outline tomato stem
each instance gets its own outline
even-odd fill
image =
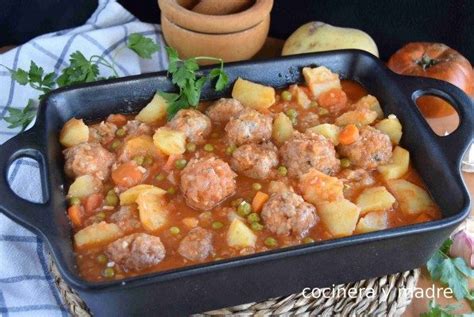
[[[437,60],[432,58],[425,54],[424,53],[420,60],[417,61],[417,64],[423,68],[423,70],[425,70],[437,64],[438,62]]]

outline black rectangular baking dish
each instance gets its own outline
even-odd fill
[[[442,211],[443,219],[436,221],[339,239],[299,246],[142,276],[121,281],[90,283],[77,276],[71,238],[71,229],[66,213],[64,162],[57,134],[65,122],[72,117],[84,118],[91,121],[101,120],[111,113],[135,113],[149,101],[157,89],[167,91],[174,90],[165,72],[142,75],[58,90],[50,94],[41,104],[36,123],[33,128],[13,138],[0,147],[0,164],[2,171],[0,182],[0,209],[9,217],[40,235],[47,243],[65,281],[77,291],[95,315],[114,316],[137,315],[184,315],[299,292],[305,287],[323,287],[411,269],[423,265],[448,234],[469,214],[470,199],[460,173],[460,160],[473,136],[473,109],[471,101],[462,91],[445,82],[397,75],[388,70],[380,60],[362,51],[349,50],[335,52],[301,55],[262,61],[253,61],[229,64],[225,67],[231,83],[239,76],[264,84],[279,87],[302,81],[301,70],[304,66],[324,65],[345,78],[357,81],[380,100],[386,114],[394,113],[401,120],[404,129],[401,144],[410,151],[413,162]],[[23,200],[14,194],[8,185],[7,176],[8,168],[15,159],[27,156],[40,162],[45,203],[37,204]],[[460,115],[460,124],[456,131],[445,137],[439,137],[432,131],[415,106],[414,100],[422,94],[437,95],[451,102]],[[208,85],[203,92],[203,99],[213,99],[230,94],[231,84],[224,92],[216,93]]]

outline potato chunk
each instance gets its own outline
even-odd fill
[[[356,109],[366,109],[377,112],[377,119],[381,119],[384,117],[384,113],[377,98],[371,95],[367,95],[358,100],[354,105],[355,110]]]
[[[291,85],[289,89],[292,94],[294,99],[298,105],[302,107],[303,109],[307,109],[309,108],[311,104],[311,100],[310,99],[304,90],[297,85]]]
[[[436,205],[433,201],[430,196],[425,190],[418,186],[403,179],[399,179],[395,180],[388,180],[387,182],[388,188],[393,194],[399,203],[400,209],[404,214],[411,215],[417,215],[421,213],[425,213],[430,214],[437,209]]]
[[[156,93],[151,101],[140,111],[136,117],[136,119],[147,124],[151,124],[165,118],[167,114],[168,102],[158,93]]]
[[[120,157],[129,160],[136,156],[145,155],[149,155],[155,158],[160,156],[162,154],[154,143],[153,138],[148,135],[140,135],[140,136],[129,138],[125,143],[120,153]]]
[[[376,168],[382,175],[385,180],[396,179],[401,177],[407,173],[409,167],[410,155],[408,151],[399,146],[396,146],[392,154],[392,156],[388,164],[380,165]]]
[[[69,190],[67,196],[70,197],[76,197],[80,198],[88,196],[92,194],[100,192],[102,189],[102,182],[97,178],[93,176],[89,175],[84,175],[76,178],[74,182],[70,185]]]
[[[257,238],[253,231],[249,228],[239,219],[235,218],[232,222],[227,232],[227,237],[226,235],[228,245],[232,247],[240,248],[251,247],[255,247],[255,245]]]
[[[364,233],[376,231],[386,229],[388,226],[388,219],[386,211],[379,211],[377,212],[370,212],[360,219],[356,227],[356,233]]]
[[[156,147],[164,153],[168,155],[177,154],[181,154],[185,152],[186,148],[185,149],[186,143],[186,135],[182,132],[173,130],[167,127],[162,127],[157,129],[153,137],[153,140]]]
[[[334,145],[338,145],[339,143],[339,135],[341,131],[341,128],[333,124],[324,123],[313,127],[308,129],[307,130],[311,131],[324,136],[327,139],[331,141]]]
[[[358,197],[356,201],[356,205],[360,208],[361,215],[374,211],[381,211],[390,209],[395,202],[395,197],[383,186],[378,186],[376,187],[366,188]]]
[[[351,124],[358,125],[356,126],[363,125],[370,125],[376,120],[378,115],[377,112],[364,108],[346,112],[341,115],[335,120],[335,124],[339,126],[343,126]]]
[[[89,127],[84,123],[82,119],[80,120],[73,118],[66,122],[62,129],[60,133],[60,137],[59,139],[61,144],[66,147],[71,147],[88,141],[89,137]]]
[[[331,234],[335,237],[342,237],[351,235],[355,229],[359,216],[360,212],[359,207],[348,200],[344,199],[333,202],[325,203],[318,205],[318,214],[326,227]]]
[[[333,73],[327,68],[323,66],[314,68],[304,67],[302,71],[304,77],[307,85],[311,91],[314,98],[318,98],[322,93],[327,91],[333,88],[341,88],[340,80],[338,74]]]
[[[232,97],[240,101],[243,105],[260,111],[264,110],[268,108],[275,103],[275,89],[272,87],[266,86],[249,81],[243,79],[239,77],[236,81],[233,88],[232,93]]]
[[[290,119],[283,113],[278,113],[275,118],[273,122],[272,135],[274,141],[279,144],[282,144],[292,136],[294,131],[292,123]]]
[[[75,245],[78,249],[107,243],[118,238],[123,234],[120,228],[116,224],[112,223],[107,223],[103,220],[102,222],[93,224],[78,231],[74,236]]]
[[[302,193],[305,200],[317,206],[322,203],[334,201],[344,199],[343,190],[343,183],[340,179],[325,174],[315,169],[311,169],[310,171],[300,177],[299,188]]]
[[[144,228],[149,231],[154,231],[159,229],[163,227],[167,222],[168,211],[166,207],[165,192],[159,188],[155,187],[155,188],[143,191],[138,196],[136,201],[138,205],[139,215],[140,220]]]
[[[376,128],[389,136],[392,143],[395,144],[399,144],[400,140],[402,136],[402,126],[400,122],[396,116],[394,115],[389,115],[388,118],[382,120],[375,125],[375,129]]]
[[[163,195],[167,192],[162,189],[158,187],[151,185],[145,184],[141,184],[130,188],[120,194],[120,204],[123,205],[128,205],[136,202],[137,199],[140,194],[145,191],[150,191],[150,190],[159,195],[159,194],[163,194]]]

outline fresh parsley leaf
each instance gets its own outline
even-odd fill
[[[433,300],[429,302],[429,311],[421,314],[420,317],[454,317],[456,316],[452,313],[456,308],[456,306],[450,305],[443,307],[439,305]]]
[[[28,76],[28,72],[22,69],[14,70],[9,69],[11,76],[11,78],[17,82],[21,85],[25,85],[28,84],[29,81]]]
[[[63,69],[61,76],[58,77],[57,82],[60,87],[67,86],[74,84],[92,82],[97,80],[99,75],[99,70],[98,65],[85,58],[85,56],[81,52],[77,51],[72,53],[70,57],[70,66]]]
[[[32,122],[36,115],[36,109],[34,100],[29,99],[27,106],[23,110],[15,108],[8,108],[9,116],[3,118],[5,121],[10,124],[8,127],[10,129],[21,127],[21,131],[24,131],[28,125]]]
[[[138,55],[143,58],[147,59],[151,59],[152,54],[158,51],[160,47],[152,40],[138,33],[132,33],[128,39],[127,47],[134,51]]]
[[[210,74],[210,78],[212,79],[217,78],[217,80],[215,84],[215,89],[216,91],[220,91],[224,89],[228,82],[228,75],[224,72],[223,67],[219,68],[216,68],[211,70]]]
[[[40,84],[41,83],[44,71],[42,67],[37,66],[37,65],[35,62],[31,61],[29,72],[28,71],[29,81],[31,83],[36,83]]]
[[[445,254],[449,254],[450,249],[453,243],[453,240],[449,238],[443,242],[443,243],[440,248],[440,251]]]

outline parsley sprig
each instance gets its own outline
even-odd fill
[[[37,110],[33,99],[29,99],[26,107],[22,109],[14,108],[8,108],[9,116],[4,118],[5,121],[11,125],[7,127],[11,129],[21,127],[22,132],[28,126],[35,117]]]
[[[444,307],[437,304],[435,300],[431,300],[429,304],[429,311],[426,312],[421,314],[420,317],[471,317],[474,315],[472,314],[464,314],[460,315],[453,312],[457,309],[458,309],[458,305],[448,305]]]

